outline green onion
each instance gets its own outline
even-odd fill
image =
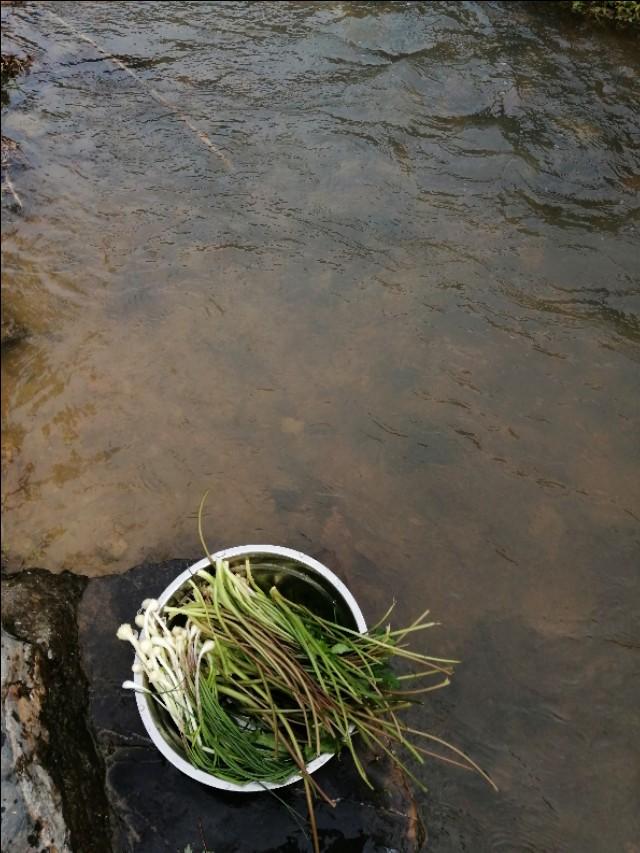
[[[160,609],[156,600],[145,601],[135,623],[145,630],[142,640],[129,625],[121,626],[117,636],[132,643],[136,651],[135,669],[146,673],[150,694],[190,761],[197,768],[233,783],[284,783],[296,773],[302,774],[306,790],[314,848],[319,850],[313,806],[313,792],[332,803],[306,770],[307,763],[323,753],[348,749],[364,782],[373,788],[357,752],[355,740],[359,734],[365,743],[378,746],[422,788],[421,784],[394,751],[393,744],[403,748],[420,764],[426,755],[479,773],[495,788],[491,779],[463,752],[434,735],[401,725],[395,712],[413,704],[415,696],[447,686],[457,662],[408,650],[403,643],[407,635],[435,626],[425,621],[428,611],[403,630],[382,627],[391,610],[366,634],[326,619],[297,602],[286,599],[275,586],[266,591],[258,585],[248,559],[242,571],[231,570],[228,561],[218,560],[213,571],[199,571],[169,604]],[[418,666],[420,671],[395,677],[390,664],[397,657]],[[413,743],[408,737],[426,739],[455,755],[449,757]],[[427,682],[416,689],[404,689],[405,680],[421,679]]]

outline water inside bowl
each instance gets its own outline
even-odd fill
[[[251,571],[256,582],[267,594],[274,585],[286,599],[304,606],[320,617],[336,622],[350,628],[356,629],[357,625],[350,609],[332,584],[323,577],[315,573],[306,566],[293,560],[250,557]],[[230,568],[234,571],[245,574],[244,557],[231,561]]]

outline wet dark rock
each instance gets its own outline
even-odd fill
[[[119,623],[131,621],[142,599],[157,594],[191,562],[178,560],[138,567],[123,575],[91,580],[33,570],[4,578],[2,625],[19,642],[18,657],[33,649],[41,667],[33,677],[43,685],[40,719],[46,724],[50,743],[43,737],[36,752],[58,793],[70,850],[154,853],[161,851],[235,853],[301,853],[312,849],[307,833],[307,808],[301,784],[277,791],[279,799],[270,794],[242,795],[220,792],[194,782],[170,765],[152,745],[141,723],[133,696],[120,686],[130,674],[131,648],[114,637]],[[334,759],[315,776],[323,788],[338,803],[334,809],[318,801],[316,811],[322,851],[329,853],[410,853],[422,848],[424,832],[406,779],[384,755],[362,753],[375,790],[365,787],[347,756]],[[18,777],[15,765],[8,776]]]
[[[103,786],[104,768],[87,721],[87,684],[80,665],[76,616],[77,605],[86,583],[84,578],[66,573],[55,575],[40,569],[2,577],[2,626],[7,635],[19,643],[10,645],[14,671],[19,674],[24,668],[31,673],[32,689],[24,697],[29,716],[25,718],[25,750],[14,754],[14,781],[25,793],[32,821],[46,828],[47,803],[40,798],[33,781],[46,775],[58,809],[56,827],[65,826],[66,849],[50,841],[38,849],[56,850],[68,849],[91,853],[102,853],[111,850],[110,839],[109,810]],[[4,702],[5,722],[9,711],[9,692]],[[17,676],[11,676],[11,684],[18,683]],[[10,846],[13,851],[23,848]]]
[[[50,739],[42,719],[42,710],[46,695],[42,677],[42,655],[36,646],[16,639],[3,630],[1,639],[2,677],[1,681],[2,711],[1,727],[2,733],[1,769],[2,783],[2,851],[36,851],[52,849],[62,852],[70,850],[68,843],[69,835],[62,813],[60,791],[40,760],[41,746]]]

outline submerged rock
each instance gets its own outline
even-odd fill
[[[10,77],[14,77],[28,69],[33,62],[33,58],[29,55],[19,55],[11,53],[3,53],[0,57],[0,72],[3,76]]]
[[[131,649],[114,636],[119,623],[131,620],[143,597],[159,594],[173,578],[189,565],[189,561],[174,561],[138,567],[127,574],[91,580],[35,570],[5,577],[2,618],[15,673],[26,666],[34,692],[24,705],[25,743],[38,742],[30,765],[37,780],[44,774],[41,796],[23,809],[25,832],[38,826],[40,850],[128,853],[154,853],[162,851],[281,853],[295,853],[312,850],[307,828],[307,809],[303,786],[299,784],[271,793],[244,795],[212,790],[186,777],[165,760],[149,740],[139,718],[134,697],[120,686],[130,676]],[[317,801],[316,814],[322,850],[333,853],[412,853],[422,848],[424,832],[412,794],[403,773],[383,754],[363,752],[362,757],[375,789],[369,789],[359,777],[349,756],[335,758],[314,776],[336,804],[336,808]],[[7,763],[8,791],[16,791],[22,782],[20,752]],[[3,687],[5,717],[14,710]],[[3,842],[3,851],[31,849]],[[16,811],[13,827],[22,819]]]
[[[0,137],[0,150],[2,167],[8,164],[10,157],[20,150],[17,143],[9,137],[8,137],[3,134]]]
[[[4,348],[23,340],[28,336],[27,330],[13,318],[7,315],[3,312],[1,320],[0,331],[0,345]]]

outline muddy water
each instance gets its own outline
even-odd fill
[[[94,575],[121,571],[144,560],[199,554],[194,516],[201,494],[211,489],[206,527],[212,548],[264,540],[327,556],[372,616],[395,594],[402,619],[428,603],[447,626],[421,643],[465,658],[457,683],[417,717],[472,751],[503,789],[498,797],[456,769],[426,768],[425,816],[433,850],[639,851],[634,792],[640,728],[633,698],[638,695],[640,534],[640,301],[637,200],[640,177],[637,42],[557,15],[543,3],[27,3],[8,14],[6,39],[36,55],[32,73],[19,82],[3,127],[22,147],[24,166],[12,174],[26,205],[22,216],[4,216],[3,296],[31,337],[7,351],[2,370],[4,544],[12,567],[36,564]],[[135,80],[47,12],[53,11],[136,71]]]

